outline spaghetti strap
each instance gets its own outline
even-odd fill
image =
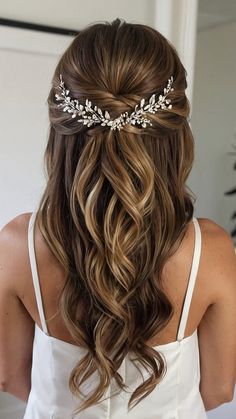
[[[184,338],[185,331],[190,307],[194,288],[196,280],[199,265],[201,250],[201,232],[199,224],[197,219],[193,216],[193,221],[195,229],[195,239],[194,252],[192,261],[192,265],[189,280],[187,290],[185,297],[181,318],[178,330],[177,340],[180,341]]]
[[[42,301],[42,297],[41,294],[38,274],[37,267],[35,252],[34,237],[34,228],[36,216],[36,211],[34,211],[31,216],[29,221],[28,232],[28,245],[30,264],[32,273],[33,283],[35,291],[36,300],[39,314],[43,332],[48,335],[49,335],[45,319]]]

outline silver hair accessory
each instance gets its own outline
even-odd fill
[[[63,79],[60,73],[60,87],[62,91],[61,96],[59,94],[55,94],[56,100],[63,102],[57,105],[59,107],[63,107],[63,112],[71,113],[74,119],[77,115],[82,118],[76,122],[81,122],[89,127],[95,124],[100,124],[103,126],[110,126],[110,130],[122,129],[125,124],[141,124],[141,126],[145,128],[147,124],[152,125],[150,119],[146,118],[146,113],[155,113],[160,109],[172,109],[171,100],[166,98],[169,92],[175,90],[172,86],[173,80],[173,76],[168,79],[168,83],[163,93],[159,95],[158,101],[156,103],[156,94],[153,94],[145,106],[145,98],[141,98],[140,104],[135,105],[135,110],[129,115],[127,111],[123,113],[118,117],[112,120],[108,111],[103,112],[99,107],[91,105],[93,104],[87,98],[84,105],[80,104],[77,99],[71,99],[69,90],[65,88]]]

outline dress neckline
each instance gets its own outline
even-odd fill
[[[71,343],[47,334],[39,327],[37,323],[35,323],[35,329],[37,329],[42,336],[43,334],[45,338],[49,340],[57,342],[59,345],[64,346],[68,348],[70,348],[76,351],[86,351],[85,347],[75,345]],[[151,346],[152,348],[157,350],[157,351],[171,348],[175,346],[179,346],[186,343],[191,340],[195,338],[195,336],[197,333],[197,329],[195,329],[195,331],[190,335],[186,337],[181,340],[177,340],[164,344],[153,346]]]

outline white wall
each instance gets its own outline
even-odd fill
[[[40,0],[42,1],[22,0],[18,1],[14,0],[0,1],[0,16],[5,18],[18,20],[47,25],[50,25],[75,29],[79,29],[83,26],[91,22],[101,20],[110,20],[119,17],[124,18],[130,21],[137,21],[148,24],[153,23],[154,16],[155,0],[121,0],[117,1],[111,0],[87,0],[83,1],[79,0],[69,0],[68,2],[61,0]]]
[[[54,69],[61,53],[71,41],[72,37],[53,34],[49,34],[13,28],[0,27],[0,66],[1,88],[0,121],[1,130],[0,143],[0,188],[1,194],[0,217],[0,228],[8,221],[20,213],[30,211],[34,209],[44,188],[45,182],[43,171],[43,154],[46,144],[48,128],[48,111],[46,102]]]
[[[193,172],[190,178],[192,187],[198,197],[196,208],[199,216],[211,218],[229,230],[233,226],[230,222],[230,216],[236,208],[236,200],[235,196],[230,197],[224,196],[224,192],[236,185],[236,173],[231,166],[236,159],[236,156],[228,156],[228,152],[233,150],[231,144],[236,144],[236,86],[235,82],[236,66],[236,51],[235,47],[236,31],[236,23],[232,23],[199,32],[197,36],[197,46],[193,103],[192,127],[195,136],[196,148],[196,158]]]

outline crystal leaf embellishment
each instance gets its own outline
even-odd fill
[[[110,130],[121,130],[125,124],[140,125],[145,128],[147,124],[152,125],[151,121],[147,118],[146,114],[151,113],[153,114],[160,110],[172,109],[171,99],[166,99],[166,96],[175,89],[172,87],[173,81],[173,75],[168,80],[167,86],[164,89],[163,93],[158,95],[158,100],[156,103],[156,94],[152,94],[145,106],[146,99],[144,98],[140,99],[140,104],[135,106],[135,110],[129,115],[128,112],[124,112],[118,117],[112,120],[108,111],[103,112],[97,105],[93,106],[91,101],[86,98],[85,106],[79,103],[78,99],[72,99],[69,95],[70,91],[65,88],[63,79],[60,73],[60,83],[59,87],[61,90],[61,97],[59,94],[55,94],[56,101],[61,101],[57,106],[62,108],[64,112],[72,113],[71,118],[81,117],[76,122],[81,122],[89,127],[96,124],[100,124],[103,126],[110,126]]]

